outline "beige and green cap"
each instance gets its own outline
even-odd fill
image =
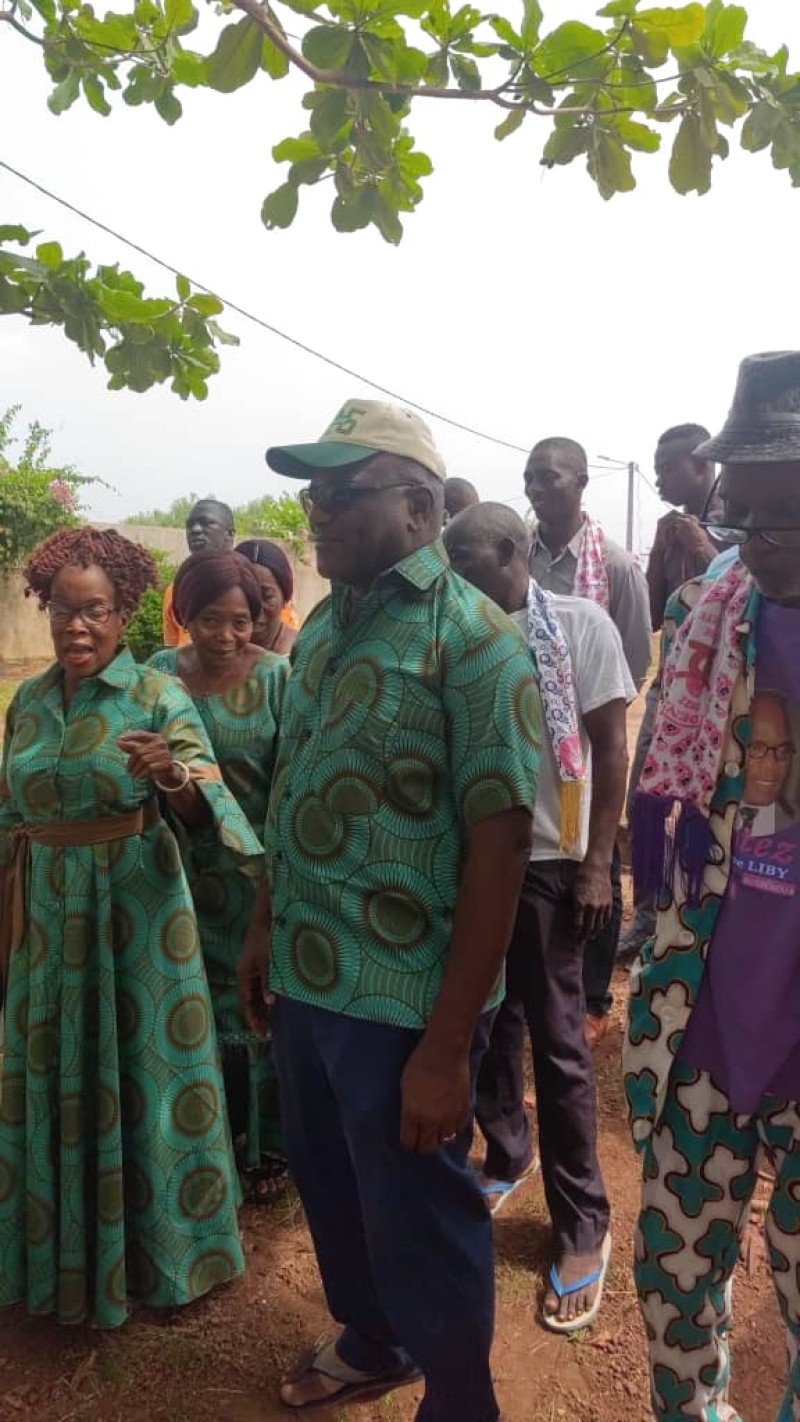
[[[338,469],[380,453],[400,455],[414,460],[443,481],[446,475],[444,462],[435,445],[431,431],[422,419],[410,410],[380,401],[352,399],[346,402],[317,442],[313,443],[270,447],[266,453],[266,462],[272,470],[287,477],[307,479],[313,470]]]

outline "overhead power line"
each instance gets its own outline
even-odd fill
[[[528,449],[487,433],[423,405],[367,377],[284,331],[221,294],[218,290],[191,276],[183,269],[179,269],[141,245],[52,191],[0,158],[0,166],[15,177],[84,221],[128,247],[174,276],[184,275],[196,289],[216,296],[230,310],[315,359],[404,405],[408,406],[450,427],[503,448],[527,455]]]

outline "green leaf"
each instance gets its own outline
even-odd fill
[[[260,62],[260,67],[273,79],[281,79],[289,73],[289,60],[282,50],[266,35],[264,34]]]
[[[188,300],[187,305],[201,316],[207,318],[221,314],[224,309],[223,303],[214,295],[204,292],[197,292]]]
[[[673,49],[686,47],[701,39],[704,33],[706,24],[706,13],[703,4],[695,3],[679,7],[662,7],[636,11],[636,26],[640,31],[649,32],[658,31],[666,37],[669,47]]]
[[[517,130],[522,125],[527,111],[521,107],[510,111],[495,129],[495,138],[501,141]]]
[[[179,120],[183,111],[182,106],[171,87],[167,87],[155,98],[154,106],[160,117],[170,126]]]
[[[503,40],[515,50],[523,50],[522,36],[514,29],[510,21],[501,16],[494,15],[488,18],[490,25],[499,38]]]
[[[398,245],[402,239],[403,233],[402,224],[396,209],[381,191],[375,195],[372,211],[372,222],[378,229],[385,241],[393,245]]]
[[[475,60],[463,55],[453,52],[450,56],[450,66],[459,88],[463,90],[474,92],[479,91],[482,85],[481,73]]]
[[[627,147],[639,151],[650,153],[657,152],[661,144],[661,135],[650,127],[634,120],[625,114],[614,118],[613,123],[613,130],[622,143]]]
[[[545,145],[541,161],[544,166],[567,165],[581,154],[586,153],[590,143],[591,131],[589,127],[578,123],[572,123],[555,126]]]
[[[191,285],[188,279],[182,275],[176,276],[176,287],[178,295],[181,301],[186,302],[191,295]]]
[[[0,243],[5,242],[12,241],[24,246],[37,234],[30,231],[23,226],[15,225],[0,225]]]
[[[594,179],[601,195],[606,201],[619,192],[632,191],[637,184],[632,172],[630,154],[617,138],[607,132],[595,132],[593,144],[589,147],[587,162],[590,174]]]
[[[56,269],[62,265],[64,260],[63,251],[59,242],[49,242],[38,245],[36,249],[36,259],[50,270]]]
[[[739,48],[743,41],[748,18],[747,12],[743,7],[735,5],[722,5],[714,11],[713,6],[708,7],[711,12],[705,35],[705,43],[711,54],[716,58],[720,58]]]
[[[48,98],[48,107],[53,114],[59,115],[67,110],[75,101],[78,97],[80,92],[80,75],[78,69],[70,69],[69,73],[56,87]]]
[[[316,184],[330,168],[328,157],[323,157],[317,160],[313,159],[292,163],[288,175],[288,181],[295,186]]]
[[[315,95],[316,102],[312,111],[310,121],[310,128],[317,142],[317,152],[332,152],[342,145],[339,141],[342,134],[352,123],[352,116],[349,111],[349,95],[345,89],[330,87],[318,91]]]
[[[103,116],[108,116],[111,112],[111,108],[106,99],[103,86],[99,79],[89,73],[83,76],[83,85],[84,93],[89,104],[92,109]]]
[[[209,319],[208,324],[208,328],[215,340],[221,344],[231,346],[240,346],[240,338],[234,334],[224,331],[214,319]]]
[[[263,204],[260,218],[269,231],[278,227],[284,229],[290,227],[297,213],[299,197],[297,188],[289,183],[285,183],[267,196]]]
[[[633,25],[629,31],[629,38],[636,54],[648,68],[655,68],[664,64],[668,57],[670,48],[667,35],[663,31],[655,30],[649,30]]]
[[[685,115],[681,121],[673,146],[669,167],[669,178],[674,189],[683,195],[695,191],[699,194],[707,193],[711,185],[711,179],[713,148],[709,145],[707,132],[697,114],[690,113]]]
[[[541,76],[546,79],[569,73],[576,65],[580,65],[582,74],[590,72],[583,67],[607,48],[607,36],[592,27],[576,21],[568,21],[546,36],[535,52],[536,69]]]
[[[742,126],[741,145],[746,151],[755,152],[765,149],[772,143],[776,130],[781,121],[779,113],[774,106],[766,101],[760,101],[754,107]]]
[[[164,0],[165,21],[168,33],[174,33],[181,34],[190,32],[196,27],[198,18],[197,12],[191,0]]]
[[[425,82],[428,87],[445,88],[448,83],[449,72],[447,51],[443,49],[429,57]]]
[[[340,194],[334,201],[331,211],[331,219],[334,227],[338,232],[349,233],[366,228],[372,219],[373,204],[376,196],[375,188],[363,187],[355,190],[353,196],[345,199]]]
[[[205,57],[190,51],[182,50],[173,58],[171,72],[174,82],[189,87],[197,87],[208,83],[208,76],[207,61]]]
[[[290,137],[283,140],[272,148],[272,157],[277,162],[301,162],[311,159],[317,159],[320,155],[320,146],[315,136],[311,133],[305,133],[297,137]]]
[[[526,49],[530,50],[534,48],[538,42],[540,29],[543,18],[543,12],[538,0],[523,0],[523,22],[521,32],[521,38]]]
[[[227,27],[221,33],[216,48],[207,61],[207,81],[210,87],[219,92],[230,93],[252,81],[258,71],[261,59],[264,36],[262,30],[248,16]]]
[[[302,39],[302,53],[307,60],[319,68],[337,70],[343,68],[347,63],[351,52],[353,36],[349,29],[337,26],[317,26],[308,31]]]

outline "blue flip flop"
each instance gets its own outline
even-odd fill
[[[537,1154],[529,1167],[515,1181],[507,1181],[487,1178],[482,1171],[476,1171],[475,1176],[481,1193],[485,1199],[491,1215],[496,1216],[508,1200],[518,1189],[529,1181],[540,1170],[540,1160]]]
[[[583,1330],[593,1322],[600,1309],[612,1248],[611,1236],[607,1233],[602,1246],[602,1262],[598,1269],[569,1285],[564,1285],[554,1264],[550,1270],[550,1283],[559,1300],[579,1292],[596,1284],[597,1291],[590,1309],[568,1321],[560,1321],[556,1315],[548,1313],[542,1306],[541,1321],[544,1327],[555,1333],[570,1334]]]

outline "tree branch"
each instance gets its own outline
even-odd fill
[[[44,40],[28,30],[21,24],[16,19],[12,11],[0,11],[0,22],[4,22],[10,24],[12,28],[25,38],[43,48],[46,46]]]
[[[496,88],[484,90],[467,90],[459,88],[405,85],[382,80],[364,79],[349,75],[346,71],[322,69],[310,62],[289,40],[283,31],[275,22],[267,5],[260,0],[233,0],[233,6],[248,15],[271,41],[299,71],[316,84],[355,90],[399,95],[414,98],[428,97],[438,99],[478,102],[489,102],[506,109],[524,108],[526,112],[539,116],[553,118],[563,114],[590,115],[593,111],[584,107],[564,108],[548,108],[534,103],[511,102],[502,96],[514,85],[508,79]],[[604,115],[636,112],[631,105],[604,110]]]

